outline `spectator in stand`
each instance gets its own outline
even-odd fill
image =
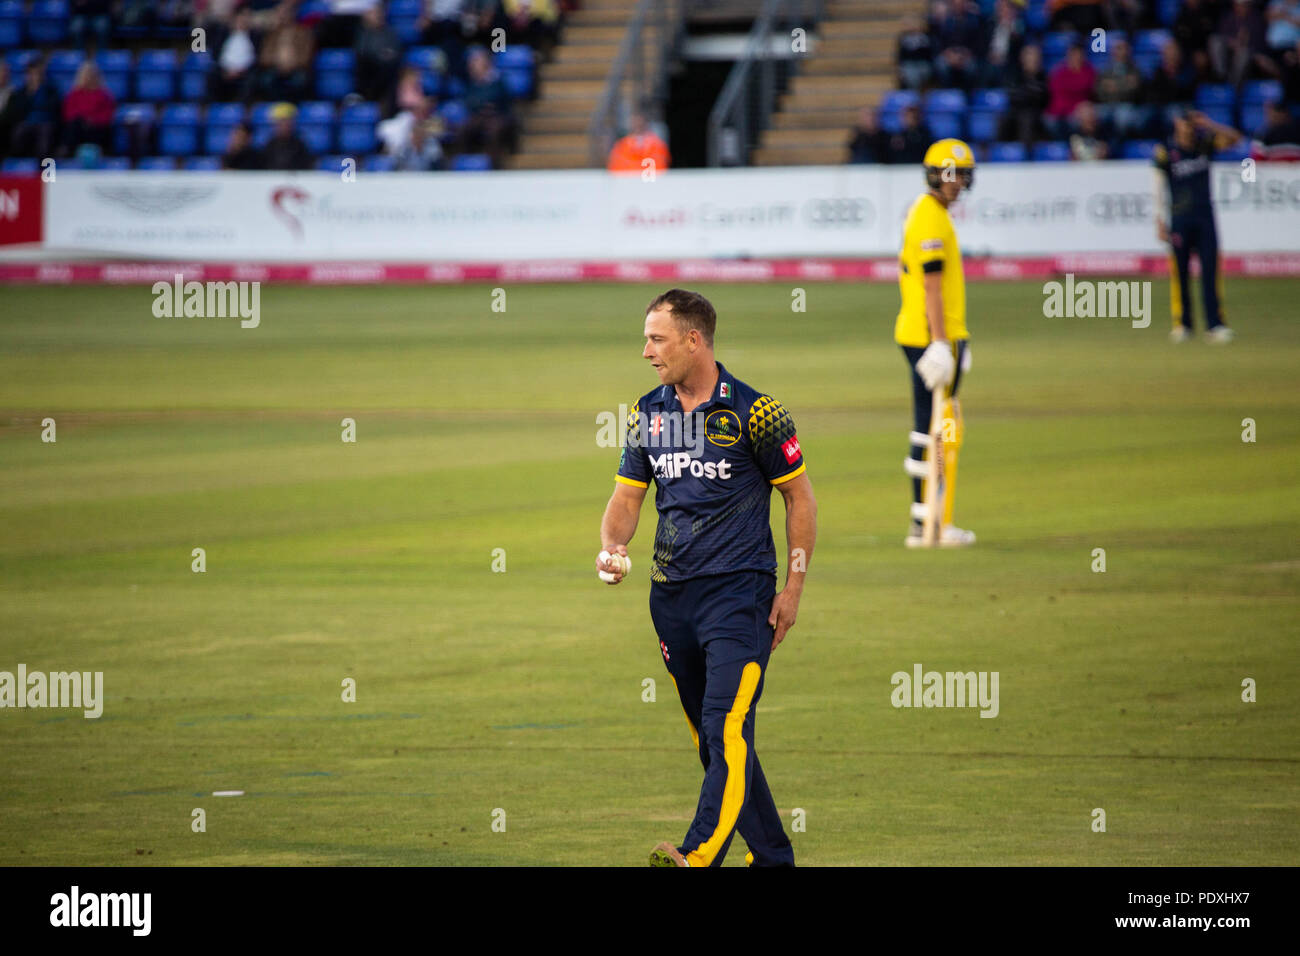
[[[904,29],[898,36],[897,53],[898,80],[900,88],[920,90],[928,84],[933,71],[934,50],[930,35],[925,29],[922,20],[915,16],[908,16],[904,22]]]
[[[1235,87],[1253,76],[1275,76],[1279,73],[1276,64],[1267,56],[1265,43],[1266,27],[1264,19],[1249,0],[1235,0],[1232,9],[1224,15],[1214,36],[1210,37],[1210,56],[1216,74]]]
[[[64,155],[72,155],[81,144],[91,143],[107,151],[116,103],[110,92],[104,87],[99,69],[94,62],[87,60],[78,69],[73,86],[63,100],[62,109],[63,130],[62,134]]]
[[[443,153],[439,138],[432,134],[426,123],[416,123],[411,130],[411,136],[406,146],[394,156],[394,168],[399,171],[418,172],[427,172],[442,169]]]
[[[1284,54],[1295,46],[1300,39],[1300,0],[1272,0],[1266,10],[1267,26],[1265,41],[1269,55],[1280,71]]]
[[[1155,119],[1162,123],[1168,123],[1171,109],[1190,104],[1195,100],[1196,77],[1192,68],[1183,61],[1181,50],[1176,41],[1171,39],[1161,48],[1161,64],[1146,85],[1147,101],[1160,112]]]
[[[1025,26],[1017,8],[1008,0],[998,0],[995,9],[995,21],[989,33],[986,52],[980,72],[979,83],[985,87],[1003,87],[1009,81],[1019,58],[1020,50],[1024,43]]]
[[[1093,98],[1097,73],[1085,57],[1082,44],[1074,41],[1067,51],[1065,60],[1052,70],[1048,79],[1050,98],[1044,117],[1045,128],[1051,137],[1059,139],[1066,135],[1068,121],[1080,103]]]
[[[8,62],[0,57],[0,158],[7,157],[13,130],[18,121],[19,89],[13,84]]]
[[[297,107],[284,101],[271,109],[271,117],[273,124],[272,136],[261,152],[261,166],[268,170],[292,171],[309,169],[312,165],[312,154],[295,130]]]
[[[1209,54],[1209,42],[1216,30],[1218,20],[1213,0],[1184,0],[1172,28],[1172,34],[1178,42],[1184,59],[1192,65],[1200,76],[1210,76],[1212,69]]]
[[[391,118],[381,121],[376,128],[377,137],[383,144],[384,152],[393,157],[398,164],[405,163],[415,169],[422,157],[431,159],[434,165],[440,164],[442,157],[441,140],[446,130],[443,120],[436,112],[436,99],[421,95],[409,107],[403,109]],[[413,133],[418,127],[423,133],[416,148],[417,137]]]
[[[1285,101],[1275,99],[1268,104],[1264,123],[1258,131],[1253,131],[1257,140],[1265,147],[1289,147],[1287,159],[1300,159],[1300,125],[1288,110]]]
[[[972,89],[977,81],[980,61],[985,49],[984,27],[974,0],[950,0],[951,8],[941,0],[937,0],[933,7],[934,19],[931,29],[932,38],[939,52],[935,62],[937,81],[944,88]]]
[[[538,51],[543,57],[547,56],[558,40],[560,13],[556,0],[502,0],[499,25],[506,30],[507,42],[529,45]]]
[[[914,105],[909,105],[902,110],[902,127],[900,131],[888,136],[885,146],[885,163],[902,165],[920,164],[933,139],[932,135],[922,119],[920,108]]]
[[[232,131],[222,158],[222,168],[228,170],[254,170],[263,168],[261,154],[253,147],[251,130],[247,124],[240,122]]]
[[[396,32],[386,21],[382,7],[376,6],[363,13],[361,27],[357,33],[355,45],[356,65],[356,90],[365,100],[382,102],[386,112],[391,108],[402,59],[403,46]]]
[[[608,171],[618,173],[642,173],[648,169],[654,175],[670,167],[670,153],[666,143],[651,130],[644,109],[638,109],[631,113],[628,134],[615,142],[610,152],[607,165]],[[644,165],[648,159],[651,165]]]
[[[1030,43],[1021,48],[1018,73],[1008,91],[1008,111],[1002,120],[1001,137],[1022,142],[1027,148],[1044,134],[1042,118],[1050,99],[1048,79],[1043,70],[1040,46]]]
[[[43,58],[29,62],[24,74],[24,86],[16,93],[15,114],[18,118],[13,133],[11,155],[20,156],[51,157],[54,146],[60,112],[59,94],[53,84],[47,79]]]
[[[110,42],[113,24],[110,0],[72,0],[69,4],[69,19],[68,24],[69,40],[72,45],[83,49],[92,45],[98,49],[106,48]]]
[[[266,35],[262,43],[258,81],[261,97],[266,100],[300,101],[306,97],[310,88],[310,66],[314,50],[312,33],[295,21],[292,8],[278,8],[275,27]]]
[[[205,49],[214,53],[221,50],[232,28],[239,9],[251,9],[243,4],[243,0],[196,0],[191,27],[204,30]]]
[[[473,152],[484,150],[491,156],[494,168],[501,168],[506,152],[513,149],[515,136],[515,125],[511,100],[503,81],[493,66],[488,51],[482,47],[473,47],[466,58],[469,77],[464,100],[469,116],[459,133],[457,147],[459,152]]]
[[[373,7],[383,7],[379,0],[328,0],[328,14],[320,21],[317,38],[322,48],[350,47],[354,46],[356,35],[361,27],[363,15]],[[296,3],[287,0],[283,7],[291,8],[296,7]],[[288,14],[289,20],[293,19],[293,10],[289,9]]]
[[[445,52],[451,71],[464,80],[464,62],[467,36],[472,37],[478,30],[478,10],[464,0],[425,0],[417,27],[420,32],[420,41],[423,45],[438,46]]]
[[[878,164],[886,162],[886,150],[887,140],[880,128],[877,109],[870,106],[861,108],[848,145],[849,163]]]
[[[220,46],[217,61],[217,69],[212,72],[212,95],[219,100],[247,100],[252,98],[257,53],[252,34],[252,16],[249,10],[243,8],[235,15],[233,30],[229,31]]]
[[[463,34],[467,42],[487,46],[494,42],[492,31],[499,26],[500,0],[465,0],[465,8]],[[468,80],[467,63],[469,58],[466,56],[452,65],[463,79]]]
[[[1300,40],[1293,49],[1283,54],[1280,66],[1284,100],[1291,103],[1300,103]]]
[[[1121,31],[1131,33],[1142,27],[1146,17],[1146,6],[1149,0],[1102,0],[1102,15],[1107,29],[1114,31]]]
[[[1112,43],[1109,62],[1098,74],[1096,86],[1099,119],[1102,124],[1109,126],[1120,139],[1127,139],[1137,135],[1149,125],[1150,112],[1142,103],[1144,95],[1142,78],[1133,60],[1131,46],[1125,39],[1117,38]]]
[[[1068,138],[1072,159],[1079,161],[1091,161],[1105,159],[1109,154],[1109,144],[1102,135],[1096,107],[1092,102],[1085,100],[1078,105],[1072,117],[1073,131]]]
[[[1104,26],[1101,0],[1048,0],[1049,26],[1055,30],[1072,30],[1089,36],[1093,30]]]
[[[402,67],[400,72],[394,96],[394,114],[415,110],[423,104],[426,98],[423,85],[423,78],[421,69],[413,66]]]

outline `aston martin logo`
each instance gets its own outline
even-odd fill
[[[219,187],[194,185],[176,186],[142,186],[115,185],[93,187],[93,193],[106,203],[118,205],[147,216],[166,216],[209,199],[217,193]]]

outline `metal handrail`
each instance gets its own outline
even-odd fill
[[[666,99],[666,77],[668,60],[684,28],[687,3],[682,0],[640,0],[626,30],[588,129],[589,165],[603,169],[618,130],[624,123],[623,111],[629,100],[637,104],[648,103],[658,110]],[[652,23],[657,28],[652,49],[646,52],[650,41],[647,28]],[[624,90],[630,81],[631,90]]]
[[[725,165],[748,165],[750,152],[756,146],[759,132],[767,128],[774,109],[778,83],[777,68],[781,63],[789,63],[789,75],[795,75],[801,58],[792,51],[789,55],[773,55],[773,42],[779,27],[787,28],[820,24],[824,14],[824,0],[765,0],[748,36],[744,54],[731,71],[710,113],[707,132],[707,162],[710,167]]]

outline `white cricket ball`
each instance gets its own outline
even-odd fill
[[[625,575],[630,571],[631,565],[630,557],[602,550],[598,558],[604,563],[620,565],[622,573]],[[598,570],[598,576],[603,582],[613,584],[618,580],[613,573]]]

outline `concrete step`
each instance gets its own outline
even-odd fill
[[[892,87],[887,86],[872,93],[861,93],[838,91],[801,92],[782,96],[780,102],[780,108],[783,112],[804,111],[817,111],[837,109],[858,109],[866,105],[875,105],[879,103],[884,90]]]
[[[805,146],[810,147],[837,147],[844,148],[851,137],[849,126],[826,129],[772,129],[765,132],[761,141],[761,147],[787,149]]]
[[[885,75],[879,76],[843,76],[831,75],[821,76],[802,74],[795,77],[792,84],[793,92],[799,95],[808,94],[836,93],[860,96],[876,93],[893,87],[893,77]]]
[[[555,48],[552,63],[566,63],[596,61],[611,63],[616,59],[619,48],[619,43],[590,43],[571,46],[566,43]]]
[[[873,74],[894,76],[894,57],[888,54],[872,54],[830,55],[820,52],[802,65],[801,74],[813,76],[822,75],[864,75]]]
[[[632,10],[615,9],[611,8],[602,10],[582,9],[569,15],[565,29],[567,43],[567,34],[569,22],[576,26],[628,27],[633,15]]]
[[[591,119],[589,112],[560,115],[529,115],[522,120],[523,129],[526,134],[576,133],[585,133],[589,126]]]
[[[755,150],[753,157],[753,165],[758,166],[836,165],[845,163],[847,156],[847,150],[845,145],[827,146],[780,148],[765,147]]]
[[[572,80],[601,79],[607,76],[611,66],[611,61],[604,59],[546,63],[538,69],[538,78],[544,90],[552,83]]]
[[[528,133],[520,137],[520,154],[527,154],[531,155],[544,153],[585,152],[590,141],[585,133],[534,134]]]
[[[773,129],[806,130],[838,128],[848,130],[857,118],[858,107],[820,110],[802,110],[791,112],[779,112],[773,115]]]
[[[896,51],[896,34],[881,32],[866,34],[842,34],[831,24],[828,29],[823,29],[819,36],[815,55],[856,55],[869,54],[894,56]]]
[[[576,45],[605,44],[614,44],[616,48],[621,41],[626,31],[626,25],[612,26],[585,25],[574,22],[571,17],[565,24],[563,45],[556,48],[556,52]]]
[[[507,168],[532,170],[553,169],[575,169],[588,167],[588,159],[586,149],[579,152],[553,152],[526,154],[524,152],[508,158]]]

